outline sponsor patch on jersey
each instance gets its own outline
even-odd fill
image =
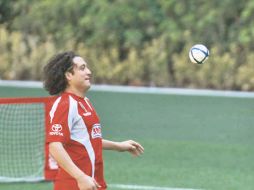
[[[48,134],[58,136],[63,136],[63,132],[62,134],[61,130],[62,132],[62,128],[61,124],[55,124],[51,126],[51,130],[53,130]]]
[[[101,127],[101,125],[99,124],[94,124],[92,128],[92,133],[91,131],[92,134],[91,135],[93,139],[96,138],[102,138]]]

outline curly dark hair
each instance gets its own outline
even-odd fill
[[[66,52],[60,53],[51,58],[48,63],[44,66],[43,70],[44,76],[44,88],[48,91],[50,95],[57,95],[63,92],[66,88],[68,84],[66,79],[65,74],[66,71],[73,72],[73,58],[78,55],[76,55],[73,51],[70,51]]]

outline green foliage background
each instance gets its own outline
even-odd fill
[[[198,88],[206,88],[244,90],[250,91],[254,89],[254,21],[253,17],[254,2],[250,0],[226,0],[222,1],[218,0],[209,1],[201,0],[144,0],[140,1],[128,0],[64,0],[0,0],[0,79],[41,80],[43,66],[51,56],[60,51],[73,50],[85,57],[94,74],[94,82],[98,84],[106,83],[111,84]],[[210,50],[211,58],[203,65],[195,65],[190,63],[188,56],[189,47],[197,43],[205,44]]]

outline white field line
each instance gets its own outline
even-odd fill
[[[232,91],[213,90],[197,89],[172,88],[168,88],[148,87],[139,87],[127,86],[105,85],[92,85],[91,90],[94,91],[103,91],[114,92],[135,93],[139,93],[160,94],[165,94],[180,95],[207,96],[228,97],[247,98],[254,98],[254,92]],[[42,88],[43,86],[42,82],[36,81],[26,81],[4,80],[0,80],[0,86],[18,87],[37,88]]]
[[[44,177],[38,177],[30,176],[18,178],[10,177],[4,177],[0,176],[0,183],[4,183],[19,182],[39,182],[44,180]]]
[[[116,184],[108,184],[108,187],[111,188],[125,189],[136,190],[199,190],[197,189],[181,188],[179,188],[165,187],[149,186],[133,185]]]
[[[254,98],[254,94],[253,92],[233,91],[211,90],[201,89],[195,89],[175,88],[169,88],[149,87],[141,87],[125,86],[121,86],[101,85],[92,85],[92,86],[91,90],[96,91],[102,91],[117,92],[134,93],[138,93],[159,94],[164,94],[179,95],[183,95],[190,96],[188,95],[199,96],[208,96],[227,97],[248,98]]]

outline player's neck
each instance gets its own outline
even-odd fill
[[[65,92],[75,94],[76,96],[83,97],[84,99],[86,92],[87,91],[81,91],[75,88],[67,87],[65,91]]]

